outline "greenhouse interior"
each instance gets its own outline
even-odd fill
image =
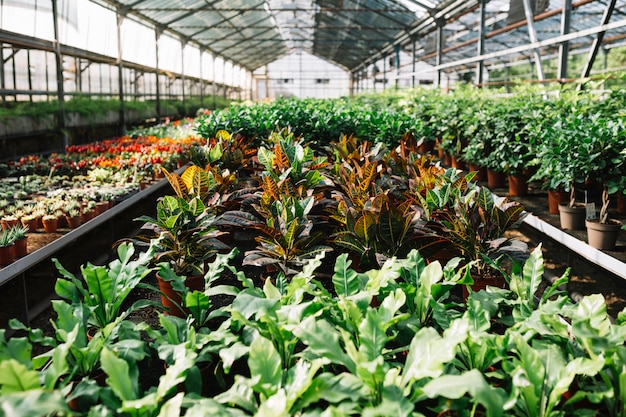
[[[291,416],[626,417],[626,0],[0,0],[0,416],[155,416]]]

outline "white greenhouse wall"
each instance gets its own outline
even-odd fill
[[[255,71],[254,76],[256,81],[259,100],[270,99],[285,97],[335,98],[349,95],[350,82],[348,73],[342,69],[324,60],[302,51],[284,57],[269,64],[266,68]]]

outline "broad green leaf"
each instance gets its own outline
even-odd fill
[[[384,324],[379,315],[377,310],[369,309],[366,314],[365,319],[361,323],[359,327],[359,352],[363,354],[364,359],[367,361],[372,361],[382,354],[383,349],[388,340],[386,333]]]
[[[276,393],[280,388],[282,380],[282,365],[280,356],[273,344],[269,339],[259,335],[254,340],[250,346],[248,361],[252,379],[255,380],[255,389],[268,397]]]
[[[342,348],[340,342],[340,335],[336,329],[324,320],[317,320],[313,317],[307,317],[302,323],[293,329],[293,334],[299,338],[307,347],[302,354],[311,361],[321,358],[333,363],[344,366],[352,372],[356,371],[355,365],[352,359],[345,352]]]
[[[254,316],[258,318],[276,309],[280,300],[263,298],[253,295],[243,290],[235,299],[232,304],[232,311],[238,313],[247,320]]]
[[[487,383],[482,375],[479,371],[474,369],[459,375],[443,375],[427,383],[422,389],[425,394],[430,398],[442,397],[452,399],[459,399],[468,394],[472,397],[473,401],[484,406],[488,416],[495,417],[504,415],[505,392],[501,389],[494,388]]]
[[[332,279],[335,290],[338,296],[343,296],[347,297],[353,295],[359,291],[359,286],[358,273],[350,268],[351,262],[348,258],[348,254],[345,253],[338,256],[335,263],[334,272]]]
[[[107,383],[119,398],[124,401],[137,399],[137,393],[129,377],[129,366],[126,361],[114,355],[108,348],[104,348],[101,353],[101,363],[102,369],[108,374]]]
[[[443,372],[444,366],[454,358],[457,345],[465,339],[466,335],[458,332],[444,333],[444,337],[441,337],[433,327],[425,327],[420,329],[412,339],[403,372],[403,387],[414,381],[418,381],[424,378],[438,378]]]
[[[40,387],[38,376],[38,372],[33,370],[28,369],[25,365],[12,358],[0,361],[0,393],[3,395],[35,389]]]

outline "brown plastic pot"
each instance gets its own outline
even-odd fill
[[[587,228],[588,244],[593,247],[600,250],[614,250],[621,228],[622,222],[611,218],[608,223],[600,223],[596,220],[586,220],[585,224]]]
[[[558,207],[560,216],[561,229],[568,230],[585,230],[586,209],[584,204],[577,203],[574,207],[569,207],[569,203],[560,203]]]

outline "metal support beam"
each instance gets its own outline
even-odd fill
[[[414,89],[416,82],[416,73],[415,75],[416,69],[416,41],[414,38],[412,41],[412,77],[411,84]]]
[[[383,61],[383,82],[382,91],[384,91],[386,87],[387,81],[387,57],[385,56],[384,55],[382,59]]]
[[[436,64],[437,66],[441,65],[442,61],[444,45],[445,40],[444,35],[444,30],[445,20],[439,19],[437,21],[436,58]],[[441,77],[442,75],[441,70],[437,70],[437,78],[436,85],[441,88],[442,81]],[[482,26],[484,30],[484,23]]]
[[[601,45],[606,31],[604,30],[597,33],[597,37],[593,42],[590,49],[587,61],[582,71],[581,78],[585,78],[589,76],[594,63],[598,52]],[[615,8],[616,0],[612,0],[606,6],[600,25],[607,25],[611,18],[614,8]]]
[[[480,57],[484,54],[485,32],[486,4],[486,0],[479,0],[479,20],[478,35],[477,52],[477,56]],[[482,86],[483,82],[484,64],[484,59],[479,59],[476,66],[476,85]],[[441,62],[437,66],[437,71],[440,72]]]
[[[155,61],[156,91],[156,108],[157,120],[160,121],[161,115],[161,103],[160,80],[159,57],[159,40],[161,35],[163,31],[161,28],[155,27]]]
[[[185,70],[184,59],[185,61],[184,50],[186,46],[187,42],[187,40],[185,39],[181,39],[181,73],[182,95],[182,100],[183,112],[185,113],[187,112],[186,105],[186,100],[185,85],[186,81],[185,74]],[[186,116],[186,113],[181,116]]]
[[[537,34],[534,23],[534,14],[529,0],[523,0],[524,7],[529,35],[530,39],[532,43],[537,43],[538,39]],[[542,64],[541,57],[539,49],[535,48],[533,51],[535,61],[535,65],[538,79],[541,81],[545,80],[545,77]]]
[[[400,45],[396,45],[395,50],[395,57],[394,61],[396,77],[395,82],[395,88],[397,89],[399,88],[400,68]]]
[[[59,34],[58,19],[57,0],[51,0],[52,4],[53,23],[54,33],[54,50],[55,54],[57,86],[58,112],[57,120],[58,124],[58,128],[62,135],[63,148],[69,145],[69,138],[66,131],[65,114],[63,72],[62,60]]]
[[[559,45],[559,49],[558,72],[557,77],[562,80],[567,79],[569,51],[569,41],[565,41]],[[561,36],[569,34],[572,8],[572,0],[563,0],[563,4],[561,22]]]
[[[119,100],[120,104],[119,113],[120,135],[126,135],[126,123],[124,103],[124,71],[122,55],[122,51],[121,26],[125,17],[116,10],[117,24],[117,38],[118,58],[117,62],[118,72]]]

